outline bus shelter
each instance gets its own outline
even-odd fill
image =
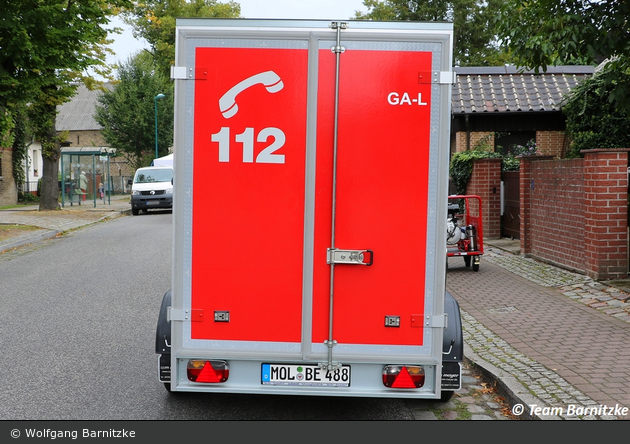
[[[71,205],[91,205],[96,208],[97,203],[111,204],[111,196],[113,188],[110,172],[110,157],[115,156],[115,149],[107,147],[63,147],[60,166],[61,172],[60,188],[61,192],[61,203],[64,208],[67,202]]]

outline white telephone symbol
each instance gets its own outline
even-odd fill
[[[242,81],[233,87],[223,95],[219,101],[219,107],[221,112],[226,119],[230,118],[236,114],[238,110],[238,106],[236,103],[236,96],[246,89],[257,84],[261,84],[271,93],[275,93],[283,89],[284,85],[279,76],[273,71],[267,71],[252,76]]]

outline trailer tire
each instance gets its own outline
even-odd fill
[[[479,269],[479,263],[473,263],[472,267],[473,271],[477,272]]]
[[[454,391],[442,391],[440,401],[443,402],[448,402],[452,397],[454,393]]]
[[[183,393],[184,392],[176,391],[172,391],[171,387],[171,383],[163,383],[164,387],[171,397],[172,396],[184,396]]]
[[[465,264],[466,267],[470,267],[471,261],[471,257],[469,256],[464,256],[464,260]]]

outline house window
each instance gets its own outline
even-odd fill
[[[536,140],[536,131],[513,131],[513,132],[497,135],[495,138],[495,151],[500,152],[503,154],[507,154],[514,146],[519,145],[525,146],[530,140]]]
[[[38,177],[39,163],[39,155],[37,150],[33,150],[33,160],[32,158],[33,173],[35,177]]]

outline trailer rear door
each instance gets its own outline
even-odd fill
[[[450,86],[444,76],[450,71],[449,34],[438,30],[420,38],[407,26],[374,33],[362,22],[352,22],[340,29],[317,22],[291,22],[280,28],[264,21],[250,28],[234,21],[217,21],[210,31],[198,20],[177,28],[185,43],[179,44],[175,72],[178,115],[185,116],[176,122],[175,263],[173,277],[173,311],[175,353],[188,351],[226,357],[242,356],[297,361],[344,361],[383,362],[384,358],[439,364],[441,360],[445,259],[443,222],[446,216],[446,197]]]
[[[348,42],[340,60],[336,174],[333,170],[333,151],[335,99],[335,56],[328,47],[320,50],[316,189],[315,198],[314,320],[313,341],[320,344],[329,337],[329,325],[331,266],[324,260],[324,254],[332,245],[332,215],[334,211],[334,245],[336,249],[354,251],[371,250],[364,253],[364,261],[372,266],[337,263],[333,274],[333,340],[346,344],[423,345],[422,319],[425,309],[426,251],[431,91],[430,76],[432,57],[429,51],[401,51],[378,42]],[[333,183],[336,187],[333,207]]]

